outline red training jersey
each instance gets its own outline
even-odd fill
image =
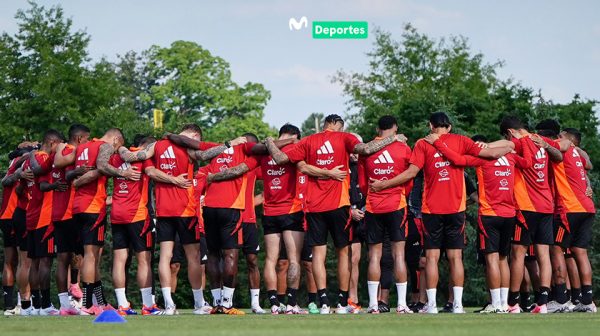
[[[563,161],[558,163],[553,163],[554,177],[556,189],[556,202],[558,213],[596,213],[593,199],[585,195],[587,187],[587,174],[585,168],[585,163],[583,158],[572,145],[567,151],[563,153]]]
[[[126,170],[133,167],[137,171],[141,172],[141,177],[139,181],[134,181],[119,177],[113,177],[114,188],[112,198],[111,217],[111,224],[128,224],[146,220],[148,217],[148,207],[147,209],[148,197],[149,178],[144,172],[146,167],[152,166],[150,160],[141,161],[129,163],[124,161],[118,154],[113,154],[110,159],[109,163],[120,170]],[[131,147],[130,151],[136,151],[140,149]]]
[[[66,191],[53,191],[53,198],[52,221],[54,222],[67,220],[72,218],[72,213],[73,201],[75,193],[75,189],[68,183]],[[60,180],[66,181],[66,172],[75,168],[75,165],[70,165],[64,168],[59,168],[53,167],[52,172],[52,183],[56,182]],[[67,144],[63,150],[61,155],[68,155],[75,151],[75,147],[73,145]]]
[[[302,201],[297,196],[299,174],[295,164],[289,163],[280,166],[273,160],[271,156],[263,156],[260,161],[262,174],[264,185],[264,198],[263,207],[264,215],[269,216],[276,216],[294,213],[302,210]],[[289,145],[283,148],[293,146]]]
[[[2,203],[0,209],[0,219],[3,220],[8,219],[12,219],[15,210],[17,206],[18,199],[18,195],[16,193],[16,183],[11,186],[7,186],[3,187],[2,199]],[[14,159],[10,161],[8,170],[6,176],[14,174],[17,169],[18,169],[17,164],[18,159]]]
[[[40,175],[34,177],[34,183],[31,189],[31,198],[28,204],[26,212],[26,228],[30,231],[48,226],[52,223],[52,209],[53,191],[42,192],[40,188],[40,183],[45,182],[51,183],[51,172],[54,156],[42,151],[35,152],[35,159],[45,172]]]
[[[256,216],[254,198],[254,194],[256,181],[259,173],[260,168],[258,167],[247,173],[247,183],[245,195],[245,207],[242,213],[242,222],[256,224]]]
[[[106,185],[107,177],[101,174],[96,181],[93,181],[82,186],[75,191],[72,214],[86,213],[93,214],[99,214],[104,212],[106,208]],[[81,145],[76,148],[76,167],[87,166],[97,168],[97,159],[100,146],[107,143],[98,139],[93,140]]]

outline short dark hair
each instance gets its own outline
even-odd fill
[[[91,131],[87,126],[80,124],[74,124],[69,127],[68,134],[70,140],[74,140],[83,133],[88,133],[88,135]]]
[[[488,142],[488,141],[487,137],[483,135],[478,134],[471,137],[471,139],[475,142]]]
[[[379,118],[378,123],[378,129],[383,131],[384,130],[388,130],[392,128],[394,126],[398,126],[398,123],[396,118],[390,115],[386,115]]]
[[[324,119],[325,124],[336,124],[334,123],[341,122],[343,125],[344,123],[344,122],[343,118],[336,114],[330,114]]]
[[[430,115],[429,121],[434,128],[449,128],[452,124],[448,115],[444,112],[435,112]]]
[[[535,127],[536,131],[540,131],[545,130],[551,131],[551,135],[550,137],[556,138],[560,132],[561,127],[558,121],[553,119],[547,119],[540,121]]]
[[[134,144],[135,147],[138,147],[149,144],[156,142],[158,140],[154,137],[152,136],[149,136],[142,138],[139,142],[137,146]]]
[[[135,134],[133,138],[133,146],[136,147],[140,147],[143,139],[146,138],[146,135],[140,134]]]
[[[241,135],[247,138],[249,142],[258,142],[258,138],[254,133],[248,132]],[[253,141],[250,141],[251,140]]]
[[[181,132],[189,131],[197,133],[202,137],[202,132],[201,128],[197,125],[192,123],[188,124],[186,124],[182,126]]]
[[[291,123],[286,123],[280,128],[279,132],[279,136],[282,136],[283,134],[296,135],[299,140],[301,137],[301,132],[299,128],[294,125],[290,124]]]
[[[514,129],[516,130],[525,129],[524,125],[518,117],[514,116],[507,116],[502,119],[502,120],[500,124],[500,133],[505,136],[509,136],[509,129]]]
[[[582,135],[582,134],[578,129],[574,128],[564,128],[563,131],[568,134],[574,137],[576,141],[575,145],[577,146],[581,143]]]
[[[538,135],[552,139],[556,139],[558,136],[553,130],[547,129],[540,129],[542,130],[538,130],[537,133]]]
[[[43,138],[43,143],[47,144],[48,143],[55,140],[64,141],[64,136],[58,131],[54,129],[50,129],[45,132]]]

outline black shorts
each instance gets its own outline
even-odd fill
[[[200,261],[202,265],[205,265],[207,263],[208,257],[208,250],[206,238],[204,234],[201,234],[200,237]]]
[[[264,235],[280,233],[284,231],[294,231],[303,232],[305,231],[304,224],[304,213],[301,211],[294,213],[275,216],[263,216],[263,227]]]
[[[301,261],[310,262],[312,262],[312,248],[309,244],[308,239],[305,235],[304,243],[303,241],[303,247],[301,253]]]
[[[228,249],[239,249],[243,242],[243,232],[241,228],[241,211],[238,209],[203,207],[203,214],[208,251],[213,253]]]
[[[384,237],[382,245],[382,254],[380,262],[380,268],[381,272],[380,279],[381,288],[388,290],[390,289],[394,281],[393,271],[394,267],[394,262],[392,254],[392,246],[391,242],[389,238],[389,234],[387,231],[384,233]]]
[[[528,262],[536,262],[537,260],[535,252],[535,249],[533,245],[529,245],[527,248],[525,257],[525,261]]]
[[[330,233],[332,237],[335,248],[341,248],[349,245],[352,237],[352,229],[350,223],[350,206],[345,206],[334,210],[322,212],[308,213],[306,214],[308,225],[308,240],[309,246],[321,246],[327,244],[328,237],[328,233]]]
[[[28,258],[42,258],[53,257],[55,253],[54,235],[52,226],[50,225],[45,227],[36,229],[28,232],[27,237],[28,245],[27,250],[27,254]]]
[[[420,260],[422,253],[422,233],[421,235],[422,227],[422,222],[421,218],[415,218],[413,214],[409,210],[407,217],[407,232],[405,250],[405,256],[406,262],[408,267],[412,269],[418,269]]]
[[[406,241],[406,208],[402,209],[387,213],[377,214],[366,212],[365,216],[365,220],[367,231],[367,244],[379,244],[383,243],[384,235],[386,231],[389,235],[390,242]]]
[[[510,248],[511,237],[514,231],[516,217],[483,216],[479,216],[478,226],[479,246],[479,250],[484,253],[498,253],[502,256],[509,256]]]
[[[424,249],[464,249],[465,245],[465,212],[458,212],[460,213],[448,214],[423,214]]]
[[[364,219],[360,221],[356,221],[352,219],[351,218],[352,236],[352,242],[353,244],[358,243],[366,243],[367,241],[367,233],[366,220]]]
[[[153,237],[150,228],[149,221],[143,220],[127,224],[112,224],[113,250],[133,248],[132,249],[137,253],[148,251],[152,251],[154,243]]]
[[[565,249],[576,247],[584,249],[588,249],[590,246],[592,235],[592,227],[595,215],[592,213],[565,213],[567,214],[555,215],[554,218],[554,244],[560,246]]]
[[[170,263],[170,264],[174,264],[177,263],[182,264],[186,259],[185,252],[181,243],[178,236],[175,237],[172,257]]]
[[[77,224],[78,227],[81,227],[81,233],[80,235],[83,246],[87,245],[104,246],[106,223],[106,218],[105,214],[96,214],[80,213],[74,215],[73,219]]]
[[[12,219],[4,219],[0,220],[0,230],[2,231],[3,237],[3,246],[6,248],[11,247],[16,248],[17,244],[16,235]]]
[[[16,245],[20,251],[27,251],[28,243],[27,237],[26,222],[26,211],[23,209],[17,207],[13,214],[13,228],[15,233]]]
[[[260,251],[258,225],[255,223],[242,223],[243,242],[242,247],[243,255],[256,254]]]
[[[288,260],[288,257],[286,248],[285,243],[283,239],[280,239],[280,249],[279,253],[278,260]],[[306,239],[305,240],[306,242]]]
[[[528,246],[532,244],[552,245],[554,241],[553,232],[553,215],[535,212],[525,211],[517,212],[517,219],[512,241],[513,244]]]
[[[169,241],[175,241],[177,236],[178,236],[182,245],[198,243],[199,242],[200,234],[197,217],[193,216],[194,217],[157,217],[157,242],[159,243]]]
[[[67,220],[54,222],[54,234],[57,253],[74,253],[79,255],[83,255],[83,246],[82,241],[80,236],[81,232],[81,227],[79,223],[72,219]]]

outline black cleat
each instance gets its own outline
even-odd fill
[[[390,308],[388,304],[382,301],[379,301],[378,304],[378,308],[380,313],[388,313],[390,312]]]
[[[447,302],[444,306],[440,311],[440,313],[452,313],[453,311],[453,303],[451,302]]]

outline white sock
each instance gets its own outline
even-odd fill
[[[98,304],[97,298],[95,294],[93,294],[92,297],[92,304],[95,306],[99,305]]]
[[[369,303],[369,308],[376,307],[378,307],[378,299],[377,295],[379,286],[379,281],[367,281],[368,285]]]
[[[454,288],[453,286],[454,300],[454,307],[462,307],[462,301],[463,287],[459,287],[455,286]]]
[[[436,299],[437,288],[433,288],[431,289],[426,289],[427,298],[429,307],[435,307],[437,306]]]
[[[149,308],[153,306],[154,304],[152,292],[152,288],[150,287],[146,287],[148,288],[142,288],[140,289],[143,305]]]
[[[490,289],[491,301],[492,307],[495,308],[500,308],[501,306],[501,296],[500,289],[498,288],[494,289]]]
[[[68,292],[62,292],[64,293],[59,293],[58,296],[60,304],[60,308],[63,309],[67,309],[71,308]]]
[[[251,307],[253,308],[260,307],[260,301],[259,297],[260,293],[260,289],[250,289],[251,299]]]
[[[171,287],[165,287],[160,289],[163,295],[164,305],[165,303],[165,308],[174,307],[175,305],[171,295]]]
[[[129,306],[129,304],[127,300],[125,292],[125,288],[115,288],[114,290],[116,295],[117,301],[118,306],[121,307],[125,308]]]
[[[507,303],[509,288],[503,287],[501,287],[500,290],[500,299],[501,305],[502,307],[506,307],[508,305],[508,301]]]
[[[231,308],[232,306],[232,301],[235,288],[230,288],[225,286],[223,287],[222,296],[222,306],[226,308]]]
[[[407,306],[406,305],[406,298],[407,286],[407,282],[402,282],[404,283],[396,283],[398,299],[398,307],[402,306],[403,307]]]
[[[216,307],[220,305],[221,303],[222,294],[222,290],[221,288],[217,288],[215,289],[211,289],[211,291],[213,298],[213,306]]]
[[[156,297],[153,293],[152,295],[152,304],[155,305],[156,303]]]
[[[204,306],[205,301],[203,295],[203,290],[201,289],[192,289],[193,296],[194,298],[194,302],[195,308],[200,308]]]

